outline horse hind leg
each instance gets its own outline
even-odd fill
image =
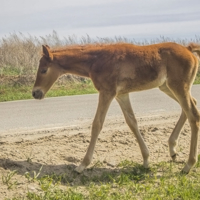
[[[178,141],[180,133],[187,119],[187,117],[183,109],[182,110],[182,111],[179,119],[175,126],[175,127],[172,132],[170,136],[168,141],[169,147],[169,152],[171,157],[174,162],[177,156],[177,153],[176,148],[178,144]],[[177,99],[174,95],[170,90],[166,84],[166,83],[161,86],[158,88],[162,91],[177,102],[179,103]]]
[[[200,120],[200,115],[198,110],[196,106],[196,102],[190,93],[190,87],[185,87],[185,84],[181,82],[180,81],[178,85],[177,82],[173,83],[172,81],[167,85],[171,91],[177,99],[182,108],[186,115],[188,119],[191,129],[191,136],[190,151],[188,160],[183,169],[183,172],[188,173],[190,170],[195,164],[197,160],[197,152],[198,140],[198,136]]]
[[[132,108],[129,97],[129,94],[124,94],[116,97],[116,99],[120,106],[125,118],[126,122],[136,137],[137,140],[140,147],[141,152],[143,157],[143,166],[146,168],[148,168],[149,164],[148,160],[149,156],[149,152],[148,148],[145,143],[143,138],[138,128],[136,119],[134,114]]]

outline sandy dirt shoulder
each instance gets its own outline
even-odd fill
[[[16,196],[24,196],[28,191],[37,191],[38,186],[33,183],[28,183],[24,176],[26,172],[38,171],[42,165],[41,175],[56,173],[54,174],[70,173],[81,161],[89,144],[90,138],[90,132],[92,120],[88,120],[86,121],[82,121],[75,126],[71,126],[63,128],[46,130],[32,131],[19,133],[12,135],[8,135],[4,134],[0,139],[0,174],[3,176],[11,171],[17,170],[18,174],[14,177],[18,182],[17,186],[12,189],[8,189],[7,185],[4,185],[0,177],[0,199],[9,198]],[[96,163],[100,162],[105,163],[103,167],[96,167],[96,173],[101,173],[106,170],[113,170],[117,168],[118,163],[124,160],[131,160],[140,164],[142,164],[142,156],[137,142],[135,137],[126,124],[123,117],[107,117],[102,131],[98,139],[92,163],[89,167],[95,167]],[[169,161],[170,157],[168,151],[168,139],[179,117],[178,113],[170,115],[138,117],[138,122],[139,128],[150,151],[150,162],[153,163],[163,161]],[[178,151],[178,161],[183,162],[187,160],[191,135],[188,123],[186,123],[180,136]],[[87,174],[87,170],[83,173]]]

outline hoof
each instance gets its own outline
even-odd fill
[[[149,162],[147,161],[145,162],[143,162],[143,166],[145,169],[149,169]]]
[[[187,163],[182,170],[181,173],[184,174],[188,174],[191,168],[192,167],[187,166],[189,165]]]
[[[182,169],[180,172],[181,175],[186,175],[190,172],[186,172]]]
[[[82,173],[85,168],[84,166],[80,165],[73,170],[80,174],[81,173]]]
[[[171,156],[172,160],[175,161],[178,155],[179,154],[173,154],[175,155]]]

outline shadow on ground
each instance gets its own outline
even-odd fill
[[[143,181],[146,177],[153,176],[151,177],[157,176],[158,178],[162,177],[165,172],[169,170],[170,166],[173,165],[171,161],[163,163],[163,166],[159,164],[154,164],[152,168],[146,170],[142,165],[136,164],[132,164],[131,166],[123,167],[119,167],[107,168],[103,166],[94,166],[83,171],[83,173],[79,174],[73,170],[77,167],[74,164],[52,165],[51,164],[43,165],[37,162],[32,162],[30,163],[26,161],[16,161],[8,159],[0,159],[0,166],[6,170],[10,170],[11,171],[16,170],[18,174],[23,176],[28,172],[30,175],[30,177],[34,177],[34,171],[36,174],[39,173],[39,178],[47,176],[52,178],[55,182],[60,181],[63,185],[70,184],[74,186],[78,186],[88,184],[92,183],[90,182],[102,183],[106,184],[117,180],[118,182],[123,181],[123,183],[128,176],[128,180],[137,181]],[[175,163],[178,165],[181,163]],[[171,176],[169,174],[169,179]],[[178,173],[180,172],[175,172]],[[166,178],[166,173],[165,176]]]
[[[4,168],[5,170],[9,170],[11,171],[16,170],[18,174],[23,176],[24,174],[28,172],[32,177],[35,171],[36,175],[39,171],[40,173],[39,177],[50,176],[56,181],[60,180],[59,181],[63,184],[70,183],[74,186],[75,185],[83,185],[91,182],[91,181],[95,182],[104,183],[112,182],[113,180],[114,179],[122,175],[128,175],[130,179],[139,181],[144,179],[147,174],[151,173],[151,170],[143,168],[143,166],[138,164],[134,164],[136,166],[126,167],[125,168],[121,167],[110,168],[94,166],[85,170],[84,171],[83,173],[79,174],[73,170],[77,167],[73,164],[53,165],[49,164],[45,165],[40,164],[42,163],[34,162],[29,163],[26,161],[16,161],[8,159],[0,159],[0,167]]]

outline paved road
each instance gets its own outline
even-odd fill
[[[98,98],[98,94],[94,94],[90,95],[85,95],[71,96],[51,98],[47,98],[41,101],[37,100],[26,100],[20,101],[6,102],[0,103],[0,135],[7,132],[11,133],[35,129],[40,129],[55,128],[66,126],[76,125],[85,119],[91,119],[94,117],[97,105]],[[160,89],[153,89],[151,90],[133,93],[130,96],[134,111],[136,116],[140,116],[157,115],[168,112],[168,113],[181,111],[178,104],[163,93],[158,90]],[[108,112],[108,116],[116,116],[123,115],[116,101],[114,99]],[[199,103],[200,101],[200,85],[195,85],[192,89],[192,93]]]

